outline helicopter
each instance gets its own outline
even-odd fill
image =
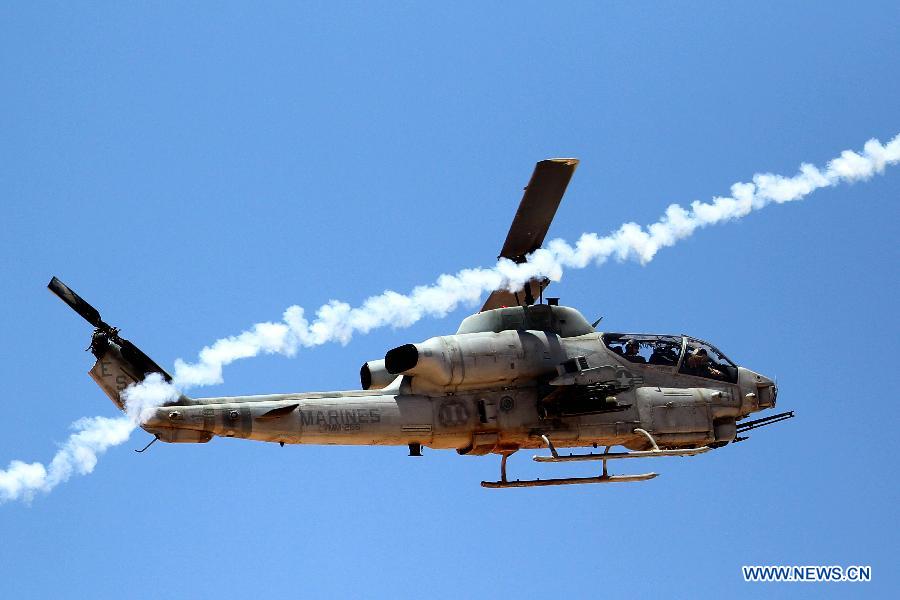
[[[550,280],[536,277],[517,290],[493,290],[479,312],[465,318],[455,333],[397,347],[360,367],[360,390],[201,398],[182,397],[153,410],[140,426],[154,436],[152,442],[205,443],[218,436],[287,444],[407,446],[410,456],[422,456],[422,448],[454,450],[464,456],[500,455],[500,480],[480,482],[486,489],[643,481],[657,477],[656,473],[610,475],[607,462],[626,459],[694,456],[747,439],[742,433],[794,417],[793,411],[750,420],[749,415],[775,407],[778,388],[772,379],[732,362],[712,344],[692,336],[601,332],[576,309],[559,304],[559,298],[543,297]],[[125,409],[124,391],[154,373],[171,382],[171,375],[101,318],[101,313],[54,276],[47,287],[95,328],[88,349],[96,360],[88,374],[121,411]],[[540,248],[579,161],[570,157],[537,162],[499,255],[520,264]],[[518,480],[507,477],[507,460],[514,452],[527,449],[548,451],[532,458],[539,463],[599,461],[603,467],[597,476]],[[562,448],[587,450],[563,455]]]

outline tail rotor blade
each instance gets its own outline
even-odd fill
[[[48,289],[56,295],[93,326],[97,328],[106,328],[109,326],[102,321],[99,311],[88,303],[56,277],[54,276],[48,284]]]

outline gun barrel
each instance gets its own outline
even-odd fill
[[[794,417],[794,410],[785,412],[754,420],[738,423],[736,432],[740,433],[775,423],[781,421],[789,419]]]

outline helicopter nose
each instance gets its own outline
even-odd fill
[[[741,367],[739,370],[739,384],[744,400],[743,404],[748,413],[774,407],[776,403],[777,393],[777,387],[774,381],[770,378],[745,368]]]
[[[759,390],[759,404],[760,408],[770,408],[776,406],[777,392],[777,386],[773,380],[763,376],[759,376],[760,380],[756,383]]]

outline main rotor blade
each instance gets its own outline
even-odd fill
[[[573,158],[551,159],[538,162],[527,186],[499,256],[519,262],[524,262],[525,256],[541,246],[570,180],[578,164],[578,160]]]
[[[48,289],[56,295],[93,326],[99,328],[109,327],[102,320],[99,311],[92,306],[73,291],[56,277],[54,276],[48,284]]]
[[[579,161],[574,158],[559,158],[541,161],[537,163],[514,218],[506,239],[498,258],[507,258],[517,263],[524,263],[527,255],[541,247],[548,230]],[[524,288],[516,293],[505,290],[495,290],[487,299],[481,310],[485,311],[506,306],[514,306],[531,304],[537,299],[550,283],[548,279],[531,279]]]

